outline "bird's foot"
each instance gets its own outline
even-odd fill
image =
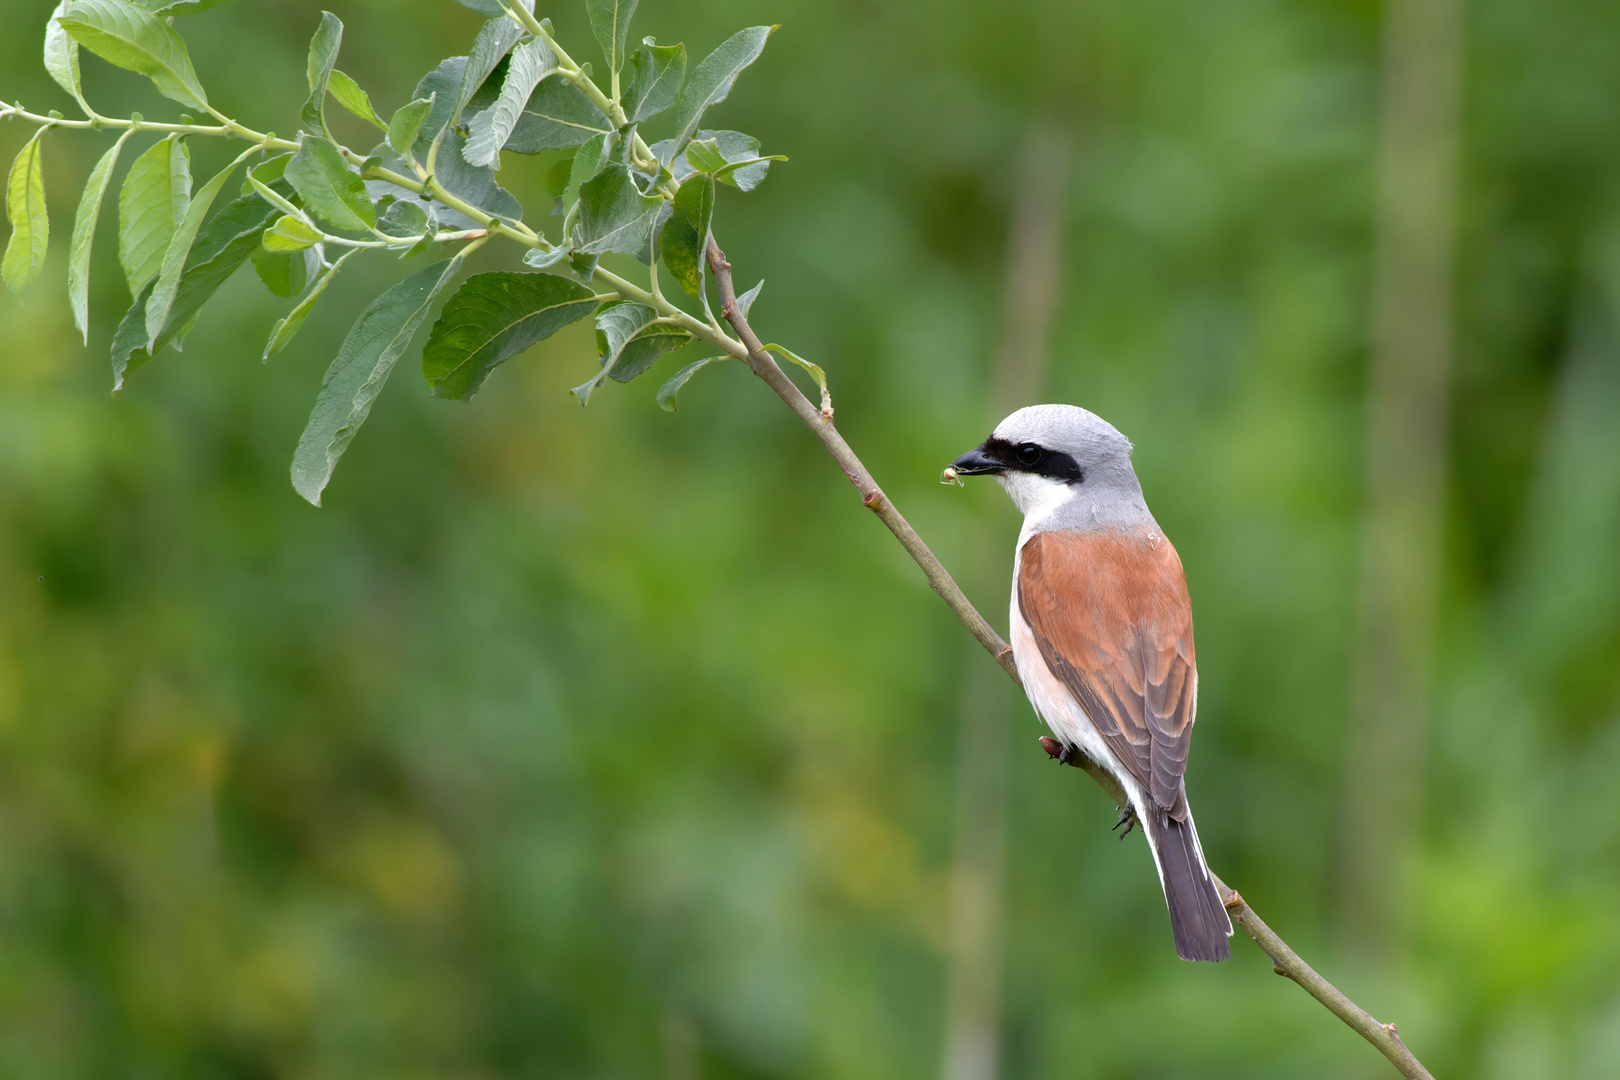
[[[1120,832],[1119,839],[1123,840],[1135,827],[1138,821],[1134,807],[1128,805],[1119,809],[1119,815],[1113,830],[1118,830],[1124,825],[1124,831]]]
[[[1047,736],[1041,736],[1039,741],[1044,751],[1052,758],[1064,765],[1074,764],[1079,755],[1078,750],[1069,744]]]

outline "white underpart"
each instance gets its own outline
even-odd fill
[[[1033,527],[1075,494],[1069,483],[1036,474],[1016,471],[999,473],[997,479],[1025,518],[1024,527],[1019,543],[1021,547]]]
[[[1118,759],[1073,694],[1050,670],[1021,611],[1019,602],[1022,550],[1038,518],[1031,514],[1026,519],[1016,552],[1009,623],[1013,655],[1026,695],[1040,717],[1060,740],[1079,749],[1114,776],[1125,790],[1137,815],[1145,821],[1151,805],[1143,788]],[[1153,835],[1144,825],[1143,830],[1152,851],[1163,891],[1164,876]],[[1040,517],[1047,515],[1072,492],[1066,485],[1055,484],[1063,494],[1044,509]],[[1003,484],[1022,510],[1025,505],[1005,478]]]

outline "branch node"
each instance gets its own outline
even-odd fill
[[[1289,973],[1282,967],[1274,964],[1272,969],[1274,974],[1278,976],[1289,977]]]
[[[1233,890],[1228,897],[1224,900],[1223,905],[1228,911],[1234,911],[1244,906],[1245,902],[1237,891]]]
[[[863,505],[875,512],[881,512],[885,507],[885,498],[880,490],[874,489],[863,497],[862,501]]]

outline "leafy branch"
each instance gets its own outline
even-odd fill
[[[125,147],[138,136],[156,137],[126,171],[119,198],[119,259],[133,302],[112,338],[114,387],[190,331],[219,286],[249,261],[270,292],[297,303],[270,331],[265,360],[287,346],[342,267],[355,257],[387,250],[408,258],[451,247],[453,253],[391,286],[360,314],[327,371],[291,466],[294,489],[315,505],[398,362],[473,253],[498,238],[518,244],[529,270],[479,272],[459,282],[430,330],[421,361],[426,382],[436,396],[470,400],[497,366],[576,321],[594,319],[599,370],[572,392],[583,405],[606,383],[635,380],[668,353],[700,341],[720,353],[685,365],[663,384],[656,401],[671,411],[684,384],[715,362],[744,361],[819,439],[870,508],[905,548],[959,620],[1016,681],[1010,648],[975,608],[838,432],[824,371],[782,346],[762,342],[748,320],[761,286],[740,295],[711,228],[719,185],[752,192],[781,157],[761,155],[759,141],[736,131],[700,129],[706,110],[726,100],[738,75],[758,59],[774,27],[754,27],[735,34],[689,71],[684,45],[660,46],[650,38],[629,52],[629,23],[636,0],[587,0],[587,12],[609,74],[607,91],[558,42],[548,20],[535,18],[532,0],[458,0],[488,17],[467,54],[443,60],[385,122],[357,82],[336,67],[344,25],[325,12],[308,51],[308,93],[295,140],[254,130],[210,105],[173,20],[216,0],[69,0],[58,5],[45,28],[46,69],[85,113],[82,121],[0,104],[0,118],[38,126],[8,173],[5,199],[12,232],[0,269],[5,285],[21,294],[41,275],[48,248],[49,222],[43,186],[43,139],[56,130],[117,131],[121,136],[93,168],[76,212],[67,282],[76,323],[87,339],[90,255],[104,197]],[[1429,1077],[1389,1025],[1380,1025],[1299,959],[1235,893],[1222,887],[1228,908],[1274,964],[1386,1055],[1406,1077]],[[217,122],[159,122],[102,115],[87,101],[80,76],[80,49],[150,78],[160,94]],[[524,207],[496,181],[501,152],[557,155],[547,183],[559,224],[550,236],[524,222]],[[193,193],[188,138],[245,140],[249,148]],[[338,143],[326,119],[329,99],[385,136],[366,153]],[[819,406],[789,379],[776,357],[800,367],[818,382]],[[644,285],[604,265],[601,260],[629,256],[647,267]],[[1082,756],[1076,759],[1120,805],[1125,796],[1108,772]],[[673,133],[649,144],[641,126],[672,111]],[[661,266],[700,311],[687,311],[661,289]],[[236,197],[213,209],[235,172],[255,158]],[[709,276],[720,304],[718,319],[709,303]]]

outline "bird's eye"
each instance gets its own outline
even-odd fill
[[[1043,451],[1041,447],[1032,443],[1026,443],[1020,445],[1016,450],[1016,456],[1019,462],[1026,466],[1035,466],[1040,462],[1043,456]]]

